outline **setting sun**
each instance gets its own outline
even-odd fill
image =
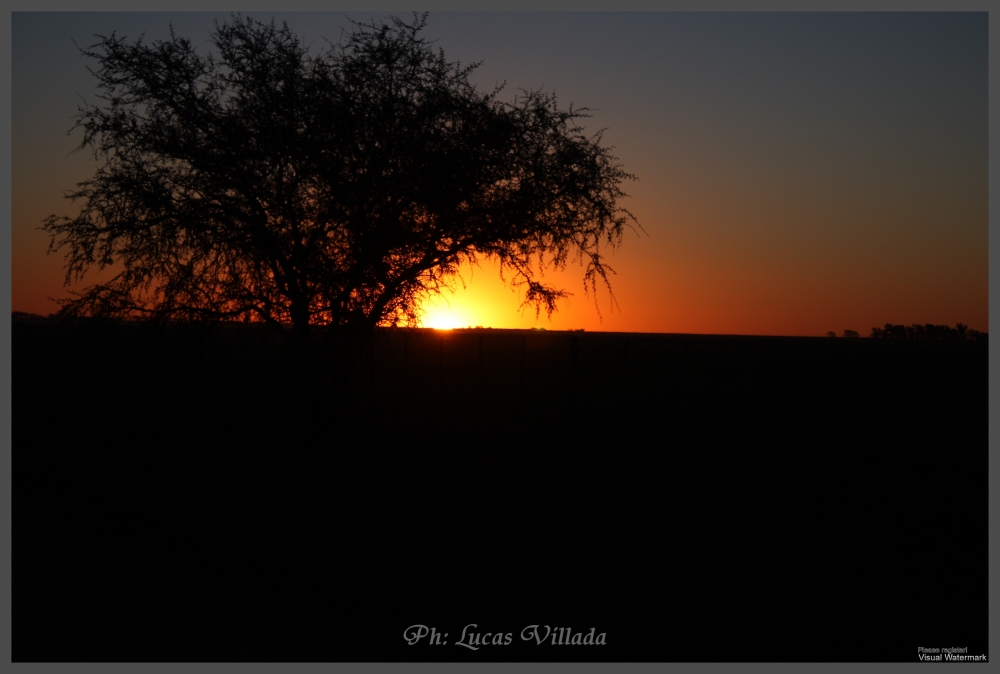
[[[429,302],[423,307],[423,312],[420,323],[422,327],[431,328],[438,330],[450,330],[469,325],[463,313],[458,308],[449,305],[439,306]]]

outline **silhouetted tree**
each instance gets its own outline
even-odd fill
[[[421,298],[446,288],[463,262],[493,260],[506,281],[523,290],[524,305],[551,313],[567,292],[540,282],[545,269],[580,261],[588,294],[609,281],[604,250],[620,245],[625,227],[639,227],[634,217],[618,204],[622,181],[634,179],[601,142],[601,132],[586,137],[578,121],[587,116],[585,108],[560,108],[553,94],[523,90],[508,103],[499,99],[501,88],[481,93],[468,79],[475,66],[450,62],[419,34],[427,18],[355,25],[342,41],[312,53],[286,25],[265,24],[236,15],[212,33],[217,55],[198,55],[189,40],[175,36],[148,44],[111,35],[80,52],[95,60],[101,104],[80,107],[75,128],[84,130],[80,149],[90,149],[101,165],[68,196],[84,204],[76,217],[49,216],[42,227],[51,235],[50,250],[66,249],[66,284],[80,280],[89,269],[116,265],[117,275],[62,302],[63,315],[154,316],[183,319],[248,320],[294,325],[301,333],[315,325],[364,327],[414,323]]]
[[[853,330],[845,329],[843,332],[843,338],[859,338],[859,333]]]

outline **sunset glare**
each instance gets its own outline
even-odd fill
[[[422,315],[420,319],[420,326],[437,330],[452,330],[457,328],[469,326],[469,322],[465,317],[461,309],[450,305],[441,300],[436,305],[433,301],[427,300],[422,308]]]

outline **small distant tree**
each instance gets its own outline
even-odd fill
[[[83,203],[77,217],[49,216],[42,227],[51,235],[50,249],[66,251],[66,284],[81,279],[88,270],[116,265],[117,275],[62,302],[63,315],[152,316],[182,319],[243,320],[292,325],[303,334],[312,326],[370,328],[416,322],[421,300],[448,287],[462,264],[493,260],[506,281],[522,290],[524,305],[551,314],[567,292],[541,282],[544,270],[580,261],[588,293],[609,285],[605,251],[620,245],[625,229],[639,227],[635,218],[619,204],[622,182],[634,179],[602,143],[602,132],[584,136],[585,108],[560,108],[554,95],[524,90],[508,102],[499,99],[500,89],[482,93],[468,79],[476,66],[450,62],[421,35],[427,17],[360,24],[340,42],[313,54],[289,29],[236,16],[212,33],[218,55],[199,55],[188,40],[177,36],[147,44],[110,34],[80,53],[95,60],[100,103],[80,108],[75,127],[83,130],[82,144],[100,162],[95,174],[67,196]]]
[[[836,338],[837,336],[835,332],[833,331],[828,331],[826,334],[826,336],[832,338]]]
[[[859,333],[853,330],[845,329],[843,332],[843,338],[859,338]]]

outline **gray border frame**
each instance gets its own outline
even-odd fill
[[[694,0],[566,0],[515,0],[511,2],[439,0],[414,4],[391,0],[376,3],[371,0],[284,0],[280,3],[255,0],[213,2],[212,11],[367,11],[408,12],[414,9],[433,11],[697,11],[980,11],[990,12],[989,125],[989,199],[989,256],[991,261],[1000,254],[998,203],[1000,199],[1000,114],[1000,10],[1000,6],[986,0],[908,0],[902,3],[883,0],[807,2],[800,0],[712,0],[701,2]],[[0,315],[8,318],[0,320],[0,400],[6,413],[0,416],[0,491],[7,496],[0,501],[0,599],[4,605],[0,617],[0,658],[11,661],[11,566],[12,488],[11,314],[12,94],[11,13],[19,11],[205,11],[204,5],[194,0],[140,3],[135,0],[95,0],[82,5],[71,0],[14,0],[8,10],[0,12],[0,202],[0,222],[6,234],[0,238]],[[238,664],[173,663],[155,664],[72,664],[12,663],[14,672],[167,672],[182,671],[241,672],[289,671],[298,672],[499,672],[517,670],[556,672],[701,672],[718,671],[839,672],[847,668],[883,672],[907,672],[927,665],[915,662],[892,664],[863,663],[850,665],[842,663],[574,663],[535,664],[489,663],[349,663],[313,664],[246,663]],[[989,391],[989,449],[997,447],[997,351],[1000,347],[995,339],[990,348]],[[990,565],[989,618],[995,627],[1000,568]],[[1000,499],[992,487],[989,496],[989,516],[995,523]],[[996,461],[989,462],[990,486],[996,485],[998,470]],[[989,647],[994,656],[999,653],[995,629],[990,632]],[[996,558],[997,538],[991,530],[989,545],[990,558]],[[990,333],[1000,317],[991,311]],[[992,274],[988,283],[991,292],[998,283]]]

